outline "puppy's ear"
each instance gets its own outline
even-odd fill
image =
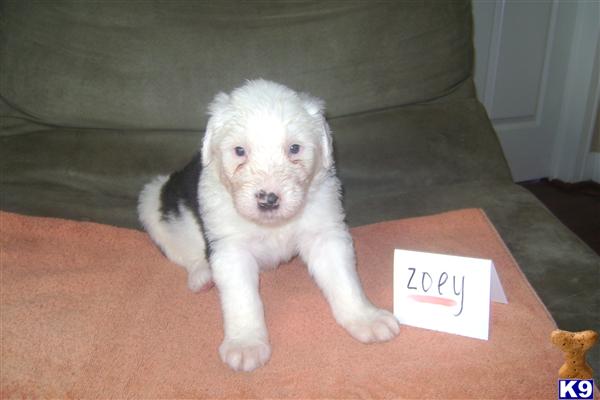
[[[220,129],[224,122],[224,115],[229,103],[229,96],[222,92],[217,94],[208,107],[208,113],[210,117],[208,121],[202,144],[202,148],[201,152],[202,158],[202,163],[203,167],[207,166],[212,160],[212,139],[216,130]]]
[[[325,104],[323,100],[311,96],[305,93],[298,94],[308,114],[318,119],[321,126],[321,136],[320,140],[322,155],[323,165],[326,170],[333,166],[333,153],[331,132],[326,120],[324,113],[325,111]]]

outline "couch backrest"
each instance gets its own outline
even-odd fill
[[[0,92],[6,102],[34,120],[60,126],[155,129],[203,129],[206,121],[206,106],[217,92],[230,90],[248,79],[261,77],[281,82],[295,89],[309,92],[324,99],[332,117],[428,100],[441,96],[470,76],[472,67],[471,5],[468,1],[439,2],[369,1],[262,1],[258,2],[202,1],[87,2],[73,1],[9,1],[1,3]]]

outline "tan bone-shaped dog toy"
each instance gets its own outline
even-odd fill
[[[559,377],[566,379],[592,379],[593,371],[586,361],[586,353],[596,342],[598,338],[598,333],[594,331],[590,330],[578,332],[571,332],[560,330],[554,330],[551,334],[551,341],[564,352],[565,358],[565,363],[559,368]]]

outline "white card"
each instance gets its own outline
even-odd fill
[[[487,340],[489,332],[490,301],[508,303],[505,294],[491,260],[452,256],[395,249],[394,257],[394,314],[401,324]]]

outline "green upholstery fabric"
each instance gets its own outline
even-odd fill
[[[349,179],[367,181],[373,184],[381,182],[392,182],[404,191],[468,181],[509,180],[510,176],[498,141],[483,107],[475,98],[469,98],[433,104],[415,105],[330,120],[336,143],[336,153],[340,176],[344,181]]]
[[[0,3],[0,207],[7,211],[101,222],[139,228],[135,210],[138,191],[155,174],[166,174],[183,165],[198,148],[206,120],[206,105],[218,91],[227,91],[254,77],[271,79],[326,99],[334,139],[338,170],[344,185],[348,221],[353,226],[390,219],[428,214],[460,208],[483,207],[562,329],[600,329],[600,289],[594,277],[600,273],[600,258],[551,215],[531,194],[514,185],[487,114],[475,97],[471,78],[473,58],[471,8],[467,1],[394,1],[384,2],[350,1],[181,1],[107,2],[6,0]],[[600,346],[591,352],[592,366],[600,372]]]
[[[205,106],[218,91],[228,91],[248,79],[262,77],[320,96],[328,103],[330,117],[421,101],[441,96],[470,75],[472,57],[470,4],[465,1],[449,3],[338,1],[264,2],[201,1],[87,2],[72,0],[57,2],[3,2],[2,15],[5,34],[0,44],[1,93],[9,104],[36,120],[53,125],[97,128],[202,129],[206,121]]]

